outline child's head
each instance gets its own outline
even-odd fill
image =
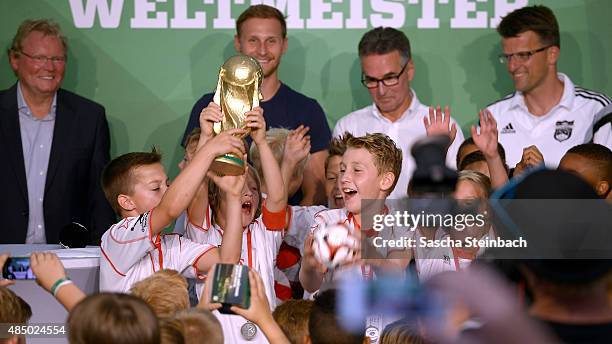
[[[387,325],[382,332],[379,343],[382,344],[424,344],[428,343],[421,335],[417,323],[404,318]]]
[[[458,169],[464,158],[469,154],[473,152],[478,151],[478,148],[474,142],[472,137],[469,137],[462,142],[458,149],[456,159],[456,165]]]
[[[6,287],[0,287],[0,324],[5,324],[9,323],[18,324],[27,324],[32,315],[31,307],[22,298],[17,295],[10,289]],[[16,336],[6,339],[0,338],[0,343],[25,343],[25,338]]]
[[[199,140],[201,132],[201,128],[194,128],[192,132],[189,134],[185,140],[185,147],[184,158],[179,162],[178,166],[181,170],[185,168],[194,157]]]
[[[160,343],[160,334],[158,321],[150,307],[142,300],[134,296],[126,294],[104,293],[99,293],[87,297],[75,306],[70,313],[67,320],[69,337],[69,343],[75,344],[120,343],[124,344],[137,343],[141,344],[150,343]]]
[[[454,197],[455,199],[464,200],[479,199],[484,200],[488,199],[491,191],[491,183],[489,177],[482,173],[470,170],[464,170],[459,172],[455,188]]]
[[[360,213],[361,201],[371,199],[384,199],[392,192],[400,175],[402,164],[402,152],[391,138],[381,133],[375,133],[359,137],[349,137],[346,141],[346,150],[341,161],[341,178],[340,183],[346,208],[353,213]]]
[[[179,311],[190,307],[188,291],[188,287],[186,279],[175,270],[164,269],[156,272],[152,275],[134,284],[130,290],[130,293],[144,300],[153,310],[158,318],[170,317]]]
[[[168,180],[161,162],[161,155],[154,149],[151,153],[145,152],[138,152],[128,153],[118,157],[109,162],[102,173],[102,187],[105,194],[106,198],[117,214],[122,217],[131,216],[138,214],[142,214],[156,207],[160,202],[168,187]]]
[[[276,321],[292,344],[300,344],[305,343],[305,339],[308,334],[308,322],[313,301],[307,300],[287,300],[276,308],[273,313],[274,320]]]
[[[162,344],[167,343],[175,343],[194,344],[204,342],[214,344],[222,344],[224,340],[222,328],[218,319],[209,311],[202,309],[194,308],[190,308],[177,313],[173,317],[162,320],[161,329]]]
[[[348,332],[340,325],[336,311],[336,290],[331,289],[319,293],[313,304],[309,318],[308,326],[310,343],[315,344],[360,344],[369,343],[369,339],[365,335],[365,320],[364,318],[363,329],[355,333]]]
[[[467,170],[471,171],[475,171],[483,174],[490,177],[490,173],[486,159],[482,152],[478,151],[475,151],[465,156],[460,165],[458,165],[458,170],[461,171]]]
[[[280,166],[282,163],[287,138],[291,130],[284,128],[271,128],[266,131],[266,140],[272,152],[275,159]],[[291,197],[298,190],[302,183],[304,169],[309,157],[307,157],[298,164],[289,184],[289,190],[287,190],[289,197]],[[256,144],[252,142],[250,147],[249,154],[250,159],[259,176],[263,176],[263,169],[261,163],[260,153]]]
[[[579,176],[593,187],[600,198],[606,198],[610,193],[612,186],[612,151],[608,148],[602,145],[591,143],[577,145],[566,152],[559,164],[559,169],[565,170]]]
[[[256,170],[249,163],[248,168],[248,172],[242,194],[242,223],[243,227],[247,226],[257,218],[258,218],[261,213],[261,184],[259,176]],[[224,192],[211,180],[209,182],[209,203],[213,213],[212,220],[213,223],[219,223],[219,219],[224,216],[226,207]]]
[[[347,137],[352,135],[345,133],[344,137],[332,139],[328,150],[328,156],[325,162],[325,190],[327,198],[327,204],[329,208],[333,209],[344,208],[344,200],[339,186],[340,166],[344,152],[346,151],[346,145],[345,141]]]

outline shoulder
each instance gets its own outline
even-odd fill
[[[349,126],[349,123],[353,124],[357,124],[356,120],[357,121],[365,119],[373,116],[373,105],[370,105],[363,108],[354,111],[349,113],[342,117],[337,121],[336,126]]]
[[[72,92],[64,89],[59,89],[57,95],[57,99],[58,105],[64,104],[77,110],[86,108],[92,111],[104,112],[104,108],[101,104]]]
[[[612,101],[606,94],[599,92],[591,90],[578,86],[574,86],[574,96],[582,102],[587,104],[590,103],[597,106],[599,108],[603,108],[611,104]]]
[[[313,108],[322,109],[320,105],[316,99],[307,96],[299,92],[294,90],[286,84],[282,83],[281,82],[281,86],[279,90],[279,95],[289,100],[292,105],[296,106],[305,106],[309,108]]]
[[[517,92],[516,91],[506,95],[500,99],[497,100],[491,103],[486,106],[490,111],[494,111],[491,109],[500,109],[507,108],[510,104],[512,100],[517,94]]]

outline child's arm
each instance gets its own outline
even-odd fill
[[[508,175],[505,167],[498,152],[498,134],[496,122],[491,113],[487,110],[482,110],[479,112],[480,126],[480,132],[479,134],[475,126],[471,126],[471,133],[475,144],[485,157],[487,162],[491,179],[491,184],[493,189],[497,189],[507,183],[508,179]]]
[[[251,270],[249,273],[249,280],[251,292],[251,303],[249,309],[245,309],[232,305],[231,310],[256,324],[262,331],[271,344],[289,344],[290,342],[274,319],[272,315],[265,291],[265,288],[260,276],[256,272]]]
[[[265,206],[267,210],[273,213],[280,212],[286,209],[287,203],[287,192],[284,184],[279,165],[276,160],[267,142],[265,133],[266,127],[265,121],[263,115],[263,109],[257,107],[246,113],[246,126],[251,129],[251,137],[257,146],[260,153],[261,164],[266,184],[266,189],[268,193]]]
[[[66,310],[70,312],[73,307],[87,296],[73,283],[68,279],[64,267],[56,254],[47,252],[32,253],[30,258],[31,266],[33,272],[39,285],[49,292],[64,306]]]
[[[152,235],[158,234],[183,212],[190,204],[207,172],[210,165],[215,157],[231,152],[240,156],[245,155],[245,149],[241,139],[236,136],[244,133],[244,129],[233,129],[223,132],[210,140],[202,147],[197,151],[192,161],[181,172],[170,186],[164,195],[159,205],[152,211],[150,222]]]
[[[315,256],[313,246],[313,235],[309,234],[306,239],[304,245],[303,258],[299,274],[299,280],[305,290],[312,293],[319,289],[323,280],[324,274],[328,269],[318,261]]]
[[[210,102],[208,106],[203,109],[200,115],[200,124],[201,132],[196,151],[197,152],[209,141],[214,137],[213,127],[213,123],[221,121],[223,117],[220,106],[213,102]],[[188,217],[188,221],[200,227],[204,222],[204,218],[209,206],[208,197],[208,178],[205,177],[200,185],[196,194],[187,210]]]
[[[297,166],[303,161],[308,158],[311,147],[310,138],[306,133],[308,132],[309,128],[301,125],[299,127],[289,133],[286,139],[281,164],[281,172],[283,179],[283,181],[289,197],[295,193],[302,185],[297,183],[303,179],[294,180],[294,176],[296,175]]]

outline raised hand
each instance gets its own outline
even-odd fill
[[[247,310],[233,305],[230,309],[237,314],[240,315],[258,325],[260,325],[264,322],[269,321],[273,321],[272,315],[262,279],[255,271],[251,270],[249,272],[249,279],[251,295],[250,302],[250,306]]]
[[[206,175],[226,194],[235,197],[241,197],[244,185],[245,185],[248,168],[247,165],[243,174],[235,176],[220,176],[210,171]],[[247,161],[247,156],[245,153],[242,157],[243,161]]]
[[[217,156],[229,153],[232,153],[238,156],[242,156],[246,153],[245,146],[242,139],[237,137],[245,133],[244,129],[235,128],[223,132],[208,141],[201,150]]]
[[[9,257],[9,254],[0,254],[0,269],[1,271],[4,266],[4,265]],[[15,283],[11,280],[1,279],[0,277],[0,287],[6,287]]]
[[[207,280],[204,285],[204,290],[197,307],[211,311],[218,309],[222,307],[222,303],[211,303],[209,299],[211,294],[212,277],[211,280]],[[213,264],[206,276],[214,276],[214,270],[217,264]]]
[[[221,122],[223,118],[221,107],[217,104],[211,101],[206,108],[201,111],[199,119],[200,127],[202,131],[201,135],[208,138],[212,138],[214,136],[213,125],[216,122]]]
[[[293,166],[298,165],[302,161],[307,158],[310,152],[311,146],[310,136],[305,134],[309,131],[309,127],[301,125],[294,130],[290,131],[286,139],[283,153],[283,157],[282,161],[287,163]]]
[[[523,149],[523,152],[521,160],[516,166],[514,172],[514,177],[522,173],[528,169],[536,166],[544,162],[544,158],[542,154],[534,144]]]
[[[471,133],[475,144],[486,158],[492,158],[498,156],[498,138],[497,123],[489,110],[486,109],[479,112],[480,128],[480,134],[474,124],[471,128]]]
[[[52,285],[61,278],[66,278],[66,273],[63,265],[55,253],[45,252],[37,252],[31,254],[30,261],[31,267],[33,272],[36,277],[36,282],[47,291],[51,292]]]
[[[254,142],[258,145],[266,142],[266,125],[265,120],[263,116],[263,109],[260,107],[255,107],[250,111],[245,113],[246,117],[245,119],[246,127],[251,130],[250,134]]]
[[[440,105],[438,105],[435,110],[433,107],[429,107],[429,116],[423,118],[424,123],[426,130],[427,136],[436,135],[446,135],[450,137],[450,141],[449,145],[453,143],[456,136],[457,130],[456,124],[450,125],[450,111],[448,106],[444,106],[444,115],[442,112]]]

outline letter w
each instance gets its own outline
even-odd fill
[[[111,0],[110,9],[107,0],[85,0],[85,9],[83,5],[83,0],[69,0],[74,23],[77,28],[93,28],[96,13],[98,14],[101,28],[117,28],[120,22],[123,5],[124,0]]]

